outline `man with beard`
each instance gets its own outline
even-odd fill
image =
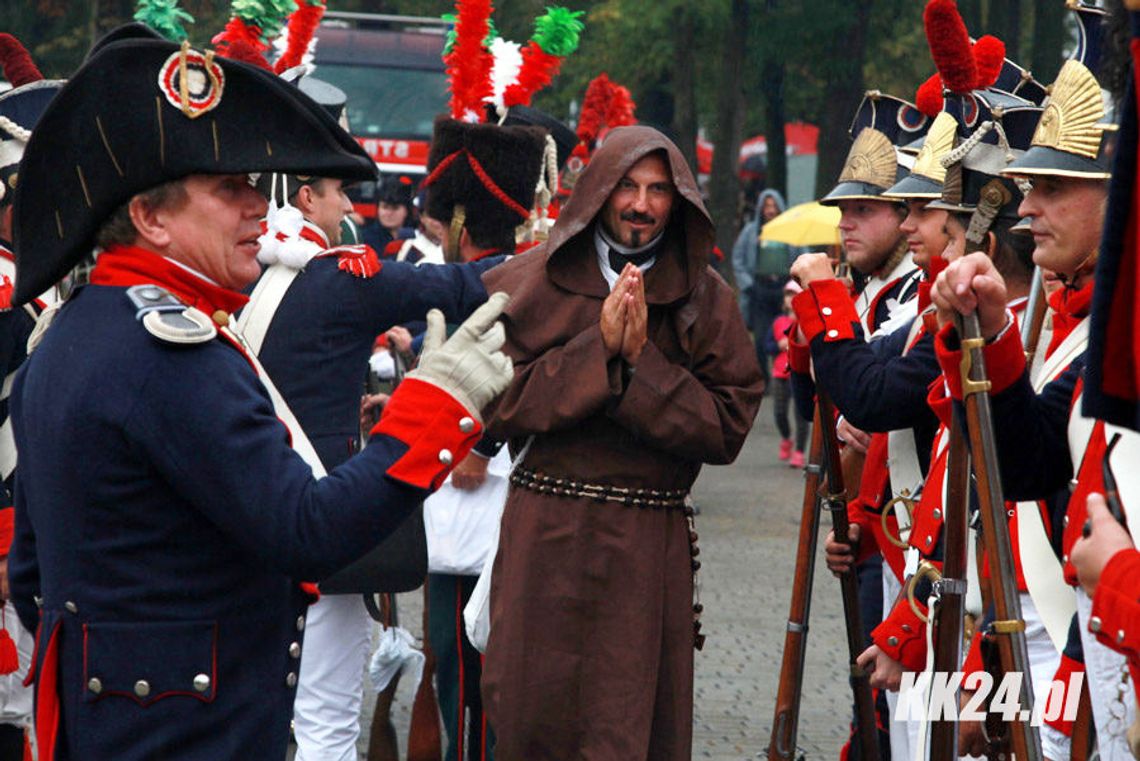
[[[729,463],[736,457],[757,412],[762,386],[755,356],[732,292],[708,266],[714,230],[690,170],[675,145],[651,127],[626,127],[612,131],[581,177],[544,245],[485,274],[486,286],[513,293],[505,351],[517,362],[516,378],[496,413],[491,433],[508,438],[521,461],[513,475],[491,584],[491,630],[483,683],[488,714],[498,738],[497,759],[687,759],[691,756],[693,647],[700,646],[699,607],[692,604],[693,574],[699,567],[687,494],[703,463]]]

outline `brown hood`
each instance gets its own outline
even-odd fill
[[[693,174],[675,144],[656,129],[644,126],[629,126],[611,131],[578,180],[568,201],[562,209],[545,246],[547,272],[553,282],[571,292],[602,297],[608,294],[609,288],[595,266],[586,266],[594,258],[593,223],[620,180],[635,163],[654,150],[666,153],[678,195],[666,232],[666,252],[646,274],[647,296],[651,303],[670,303],[690,293],[710,259],[715,239],[714,225],[705,208]],[[590,236],[589,246],[578,240],[580,236]]]

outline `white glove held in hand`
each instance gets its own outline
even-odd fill
[[[480,411],[505,390],[513,379],[512,361],[500,351],[505,341],[504,325],[496,321],[509,301],[509,295],[498,291],[472,314],[445,343],[446,330],[444,316],[438,309],[432,309],[427,316],[427,327],[418,366],[406,376],[430,383],[444,390],[466,408],[468,412],[482,423]]]

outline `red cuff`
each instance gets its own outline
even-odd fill
[[[985,671],[985,665],[981,651],[981,641],[983,635],[980,624],[975,630],[968,647],[966,656],[963,663],[962,670],[966,676],[976,672]]]
[[[1057,715],[1056,719],[1046,719],[1045,723],[1051,727],[1069,737],[1072,736],[1075,720],[1064,720],[1064,712],[1053,707],[1053,701],[1060,701],[1059,705],[1063,706],[1068,704],[1069,690],[1079,686],[1075,674],[1084,674],[1085,670],[1084,664],[1069,657],[1062,653],[1059,666],[1053,678],[1054,683],[1060,681],[1062,685],[1061,690],[1050,693],[1050,705],[1046,706],[1042,716]]]
[[[983,355],[988,376],[991,384],[990,395],[997,395],[1011,386],[1025,373],[1025,357],[1015,319],[1014,325],[1008,327],[999,339],[983,348]],[[953,325],[948,323],[935,336],[936,353],[952,397],[957,400],[963,400],[961,372],[961,350],[957,333]]]
[[[10,549],[14,534],[14,508],[10,506],[8,507],[0,508],[0,556],[5,556],[9,554]]]
[[[1112,556],[1102,570],[1093,598],[1089,622],[1089,628],[1101,643],[1135,661],[1140,653],[1140,552],[1133,550],[1121,550]]]
[[[883,622],[873,630],[871,637],[875,644],[891,658],[901,663],[906,670],[914,672],[922,671],[925,667],[926,659],[925,625],[915,614],[905,596],[898,601]],[[926,606],[920,602],[915,602],[924,615],[928,615]]]
[[[818,334],[823,333],[827,342],[853,339],[855,335],[853,324],[859,324],[860,320],[850,296],[844,283],[837,279],[828,279],[811,282],[808,288],[793,298],[793,308],[806,339],[809,344]]]
[[[811,370],[811,357],[809,345],[805,343],[800,343],[795,340],[796,326],[794,323],[788,335],[788,357],[789,367],[792,372],[800,374],[810,374]]]
[[[372,430],[372,435],[381,434],[395,438],[409,447],[408,451],[388,468],[387,476],[417,488],[434,490],[440,486],[455,465],[464,459],[482,435],[483,427],[460,403],[439,387],[415,378],[406,378],[392,395],[385,407],[380,421]]]

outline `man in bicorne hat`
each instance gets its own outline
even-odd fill
[[[578,180],[546,243],[484,275],[488,287],[512,292],[512,307],[504,316],[510,334],[506,350],[518,363],[515,381],[497,409],[492,433],[506,437],[522,460],[513,473],[491,584],[491,627],[483,683],[489,719],[497,734],[497,760],[550,759],[679,760],[691,757],[693,648],[702,641],[692,599],[697,550],[686,496],[703,463],[731,463],[741,447],[757,411],[762,388],[757,362],[732,292],[708,266],[714,231],[693,177],[675,144],[648,126],[614,129]]]
[[[15,203],[16,303],[23,303],[68,272],[96,243],[101,250],[90,281],[61,306],[15,383],[10,409],[23,462],[16,494],[16,536],[10,561],[12,595],[25,626],[40,626],[35,667],[39,758],[194,759],[284,758],[309,594],[297,580],[319,578],[375,547],[448,473],[481,433],[480,411],[510,379],[510,361],[496,351],[502,328],[491,329],[504,297],[496,296],[443,345],[441,315],[432,311],[421,365],[393,395],[365,450],[319,479],[292,446],[287,411],[274,404],[278,394],[228,322],[247,299],[240,291],[258,276],[259,224],[267,206],[246,173],[268,171],[356,180],[373,176],[373,162],[317,104],[266,71],[126,30],[101,43],[48,108],[27,148]]]

